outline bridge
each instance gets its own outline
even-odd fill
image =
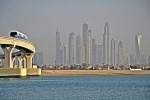
[[[4,53],[5,54],[0,55],[1,62],[0,75],[1,76],[18,76],[35,75],[39,75],[41,74],[41,70],[37,68],[33,68],[32,61],[32,59],[34,55],[35,51],[35,47],[33,43],[28,40],[21,39],[7,36],[1,36],[0,34],[0,45]],[[20,51],[18,52],[12,53],[14,49],[18,49]],[[15,65],[15,60],[17,59],[19,64],[17,65]]]

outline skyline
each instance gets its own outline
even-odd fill
[[[104,31],[103,30],[105,22],[108,21],[110,26],[110,37],[115,39],[118,41],[122,41],[124,45],[124,52],[127,54],[135,54],[135,37],[139,32],[142,36],[142,41],[141,54],[150,55],[150,49],[149,45],[150,41],[149,39],[150,35],[150,11],[149,13],[150,5],[150,1],[148,0],[113,0],[115,1],[109,0],[64,0],[61,1],[57,0],[46,0],[42,1],[38,0],[34,1],[23,1],[15,0],[11,1],[1,0],[0,3],[0,35],[8,35],[9,31],[14,30],[19,30],[28,36],[30,40],[34,42],[36,47],[36,51],[38,52],[42,51],[44,55],[44,63],[49,63],[54,64],[55,60],[55,47],[54,43],[55,39],[56,28],[59,27],[62,38],[61,37],[62,44],[68,44],[68,37],[70,32],[75,32],[75,37],[78,35],[82,36],[82,26],[85,22],[89,25],[89,29],[92,30],[92,35],[96,40],[99,45],[102,45]]]
[[[83,24],[83,31],[82,38],[80,38],[80,35],[76,36],[76,40],[74,39],[75,37],[75,35],[72,31],[69,35],[68,42],[68,58],[65,57],[66,60],[70,62],[68,62],[67,65],[82,64],[88,64],[93,65],[102,64],[115,65],[113,66],[120,64],[118,65],[131,64],[148,64],[148,56],[150,55],[145,55],[141,54],[141,41],[142,35],[139,34],[135,35],[135,54],[128,54],[123,50],[125,49],[124,45],[122,41],[115,40],[114,38],[109,38],[109,28],[108,21],[107,21],[104,26],[103,43],[103,45],[99,45],[96,41],[96,40],[92,35],[92,29],[91,31],[88,27],[88,24],[86,23]],[[58,29],[57,27],[56,37],[56,61],[54,62],[57,62],[57,58],[63,60],[64,56],[63,58],[61,55],[66,55],[66,53],[63,54],[63,51],[65,52],[66,52],[66,48],[63,50],[63,45],[61,45],[61,43],[60,38],[61,40],[60,33],[58,37]],[[61,65],[66,65],[66,63],[60,62],[62,63],[56,63],[54,64]],[[61,51],[62,52],[58,52],[57,54],[57,51]],[[61,56],[57,57],[58,54]],[[58,45],[59,47],[59,48],[57,47]],[[102,60],[103,58],[103,62]],[[97,55],[99,56],[96,56]]]

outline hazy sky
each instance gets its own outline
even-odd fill
[[[122,41],[124,45],[124,49],[125,54],[131,54],[129,53],[135,54],[135,35],[139,33],[142,34],[142,54],[150,55],[150,0],[0,0],[0,35],[8,35],[10,30],[19,30],[23,32],[28,36],[31,41],[35,43],[36,49],[37,52],[42,51],[44,55],[44,63],[50,63],[54,64],[55,58],[55,36],[57,27],[59,27],[59,31],[61,32],[61,37],[62,44],[68,44],[68,35],[70,32],[74,32],[76,37],[78,34],[82,37],[82,25],[86,22],[90,27],[93,36],[96,40],[98,44],[102,44],[102,35],[104,32],[104,25],[106,21],[109,21],[111,38],[115,38],[118,42]]]

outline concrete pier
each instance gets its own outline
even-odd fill
[[[30,69],[26,68],[0,68],[0,77],[21,77],[34,76],[40,76],[41,74],[41,69],[35,68],[28,68]]]
[[[0,68],[0,77],[25,77],[26,75],[26,68]]]
[[[2,49],[4,53],[5,54],[1,54],[0,57],[1,64],[0,69],[0,77],[21,77],[32,76],[36,76],[41,75],[41,69],[37,68],[37,66],[33,66],[32,59],[35,53],[35,47],[33,43],[28,40],[20,39],[21,38],[16,38],[8,36],[1,36],[0,34],[0,46]],[[14,49],[18,49],[20,51],[18,52],[13,53],[13,52]]]
[[[37,68],[27,68],[27,74],[26,72],[27,76],[40,76],[41,74],[41,69]]]

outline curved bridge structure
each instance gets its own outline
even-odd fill
[[[20,50],[24,50],[29,53],[35,53],[35,47],[33,43],[27,40],[17,38],[6,36],[1,36],[0,34],[0,45],[10,46],[8,47],[12,46]]]
[[[0,55],[0,57],[2,64],[3,68],[25,68],[32,69],[33,67],[32,63],[32,59],[34,55],[35,51],[35,47],[33,43],[27,40],[17,38],[6,36],[1,36],[0,34],[0,43],[1,47],[4,52],[4,54],[2,55]],[[17,57],[19,65],[19,66],[16,67],[14,63],[14,62]],[[15,48],[21,51],[14,53],[11,52],[15,49]]]

